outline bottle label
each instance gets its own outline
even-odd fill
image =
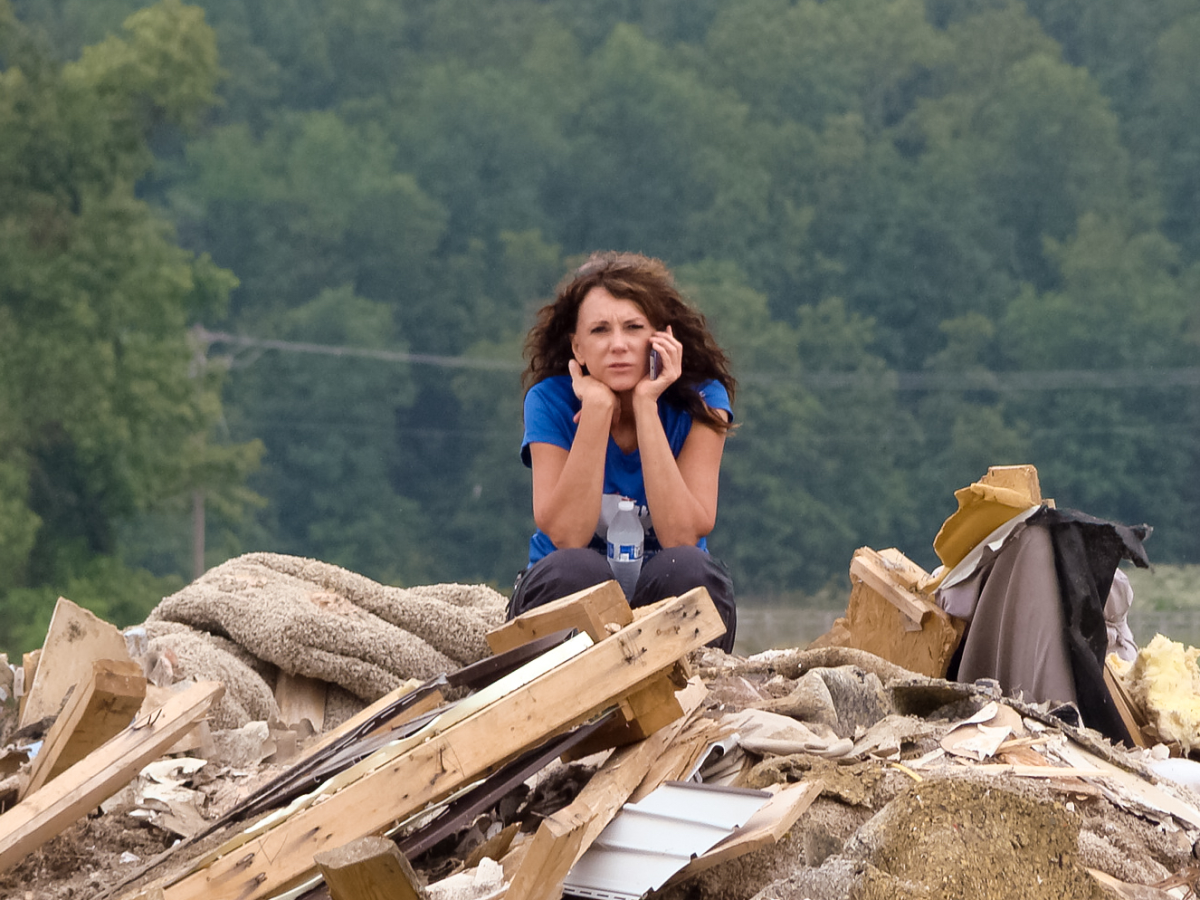
[[[617,545],[610,543],[607,545],[608,557],[620,561],[636,561],[642,557],[642,547],[636,544],[628,545],[623,544]]]

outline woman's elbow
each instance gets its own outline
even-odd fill
[[[552,520],[539,518],[535,514],[535,525],[549,538],[556,548],[563,549],[585,547],[589,545],[591,538],[591,533],[570,525],[557,523]]]
[[[657,535],[663,547],[672,546],[684,546],[695,545],[709,534],[715,524],[713,520],[709,520],[693,522],[676,528],[656,529]]]

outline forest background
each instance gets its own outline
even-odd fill
[[[731,566],[743,603],[796,602],[844,579],[854,548],[895,546],[929,569],[935,532],[955,506],[952,493],[997,464],[1034,463],[1047,497],[1096,516],[1155,527],[1147,549],[1156,563],[1200,563],[1200,7],[1192,0],[460,0],[161,0],[0,0],[0,648],[15,653],[38,644],[60,593],[125,626],[206,566],[254,549],[311,556],[391,584],[486,581],[506,591],[524,561],[532,525],[528,471],[520,465],[522,335],[560,277],[592,248],[631,249],[663,257],[731,354],[739,387],[711,549]]]

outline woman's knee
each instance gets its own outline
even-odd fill
[[[611,579],[612,575],[606,558],[593,550],[586,548],[567,548],[554,551],[525,570],[519,577],[508,607],[507,618],[511,619],[531,609]]]
[[[726,627],[726,634],[710,643],[730,653],[735,639],[737,620],[732,580],[725,565],[705,551],[693,546],[681,546],[661,549],[644,565],[634,598],[633,606],[644,606],[672,596],[678,596],[700,586],[706,589]]]

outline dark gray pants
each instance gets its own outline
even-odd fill
[[[630,606],[635,608],[651,604],[667,598],[681,595],[696,587],[706,588],[726,626],[726,633],[709,644],[728,652],[732,651],[736,629],[736,611],[732,581],[724,564],[694,545],[662,549],[643,564]],[[558,549],[525,570],[518,579],[506,613],[509,620],[526,611],[613,578],[606,556],[589,548]]]

